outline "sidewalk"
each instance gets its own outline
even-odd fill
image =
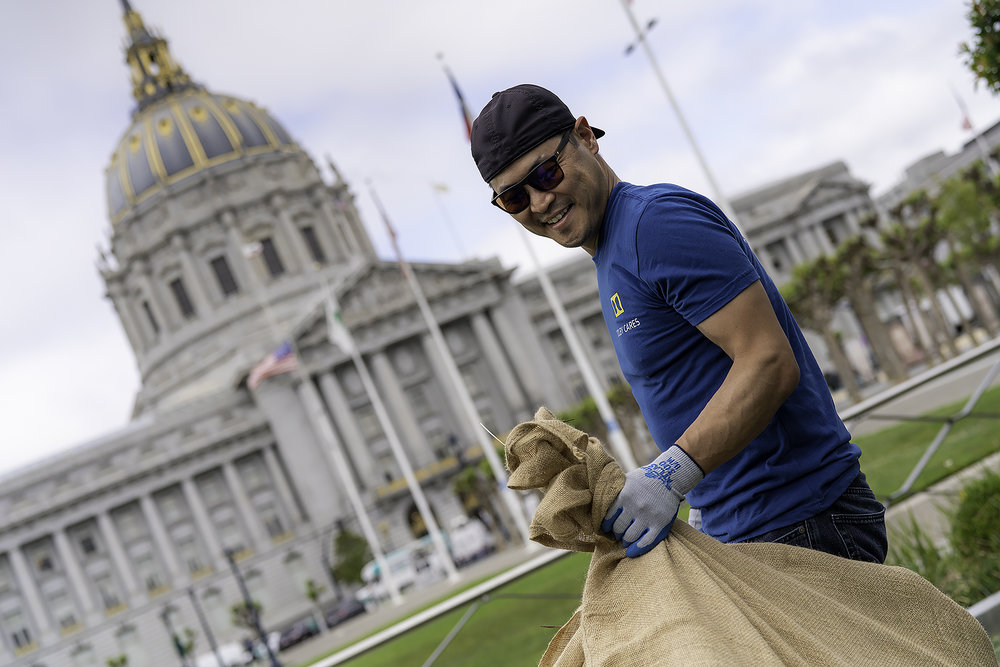
[[[527,547],[517,546],[493,554],[459,570],[460,580],[455,584],[444,579],[423,587],[403,592],[403,602],[397,606],[387,601],[374,610],[351,619],[334,628],[312,638],[279,654],[278,659],[284,667],[291,667],[308,664],[331,652],[405,617],[447,595],[459,587],[464,587],[483,578],[505,571],[538,555],[544,548],[533,544]]]

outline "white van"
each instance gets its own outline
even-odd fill
[[[385,555],[394,581],[400,591],[414,586],[418,587],[442,579],[447,573],[434,546],[431,536],[427,535]],[[355,593],[355,597],[369,608],[373,605],[389,597],[389,591],[383,579],[378,562],[372,559],[362,568],[361,576],[366,585]],[[442,532],[442,536],[449,551],[451,547],[448,535]]]

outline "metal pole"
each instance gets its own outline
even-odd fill
[[[742,229],[735,212],[716,181],[689,127],[649,45],[641,28],[635,17],[630,4],[630,0],[621,0],[621,4],[636,34],[638,41],[647,55],[656,76],[706,177],[713,192],[714,199],[726,215],[743,235]]]
[[[271,667],[281,667],[268,642],[266,634],[262,628],[255,604],[249,593],[241,573],[235,561],[233,549],[225,548],[224,553],[236,580],[249,615],[259,639],[263,644],[270,661]]]
[[[417,480],[403,446],[370,374],[367,365],[356,346],[350,351],[354,364],[395,457],[399,464],[408,487],[420,513],[423,518],[449,581],[455,582],[460,579],[449,551],[442,537],[442,532],[432,512],[422,488]]]
[[[193,587],[188,587],[187,591],[199,622],[218,664],[221,666],[224,665],[213,633],[194,592]]]
[[[533,263],[540,283],[576,362],[607,429],[610,444],[619,458],[622,466],[625,470],[633,470],[637,465],[627,439],[622,431],[597,375],[584,350],[574,327],[546,271],[539,262],[525,230],[521,225],[516,225]]]
[[[174,647],[178,654],[183,667],[190,667],[190,662],[187,658],[186,653],[179,644],[177,636],[170,618],[170,614],[172,610],[170,606],[164,606],[160,616],[164,623]],[[220,666],[224,664],[219,661]]]
[[[524,514],[524,509],[513,490],[509,489],[506,484],[507,476],[506,471],[488,435],[478,427],[482,421],[474,402],[463,380],[453,357],[419,283],[402,254],[396,242],[394,231],[383,206],[370,184],[369,191],[389,231],[402,273],[410,287],[444,365],[447,376],[455,390],[462,408],[490,466],[501,493],[525,545],[531,545],[528,527]]]

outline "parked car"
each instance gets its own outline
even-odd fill
[[[332,628],[348,619],[366,612],[364,604],[358,600],[348,598],[328,606],[324,610],[324,619],[328,628]]]
[[[293,646],[320,633],[320,629],[315,619],[311,615],[294,623],[280,631],[278,642],[278,650],[284,650]]]
[[[452,517],[449,528],[451,551],[455,564],[461,566],[469,564],[491,553],[496,550],[496,544],[493,536],[481,520],[463,515]]]

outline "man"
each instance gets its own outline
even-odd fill
[[[544,88],[525,83],[495,94],[472,125],[472,154],[482,176],[494,191],[493,202],[531,232],[567,247],[581,247],[594,257],[602,309],[621,367],[661,453],[652,463],[627,473],[625,485],[602,524],[635,558],[667,537],[685,495],[701,518],[701,530],[724,542],[771,541],[804,546],[858,560],[884,562],[886,547],[884,508],[868,487],[859,465],[860,452],[837,414],[825,380],[789,310],[742,235],[711,200],[675,185],[637,186],[621,181],[599,154],[598,140],[605,132],[574,116],[558,97]]]

